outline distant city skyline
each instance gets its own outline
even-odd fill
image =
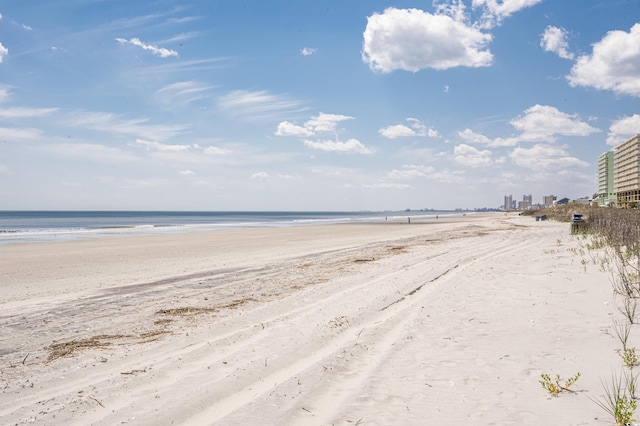
[[[376,0],[301,2],[143,0],[134,2],[120,0],[78,2],[49,1],[0,3],[0,209],[338,211],[498,207],[500,194],[533,194],[535,202],[550,191],[572,199],[593,194],[598,187],[598,156],[640,131],[640,2],[587,0],[449,0],[392,2]]]

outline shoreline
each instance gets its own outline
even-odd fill
[[[619,361],[610,318],[615,312],[607,273],[583,266],[571,251],[581,240],[570,235],[566,224],[534,221],[523,217],[491,214],[437,222],[390,224],[345,224],[92,240],[0,247],[0,267],[13,267],[0,297],[0,421],[4,423],[63,424],[287,424],[425,424],[551,424],[581,424],[608,420],[600,408],[586,397],[602,395],[601,381]],[[550,399],[538,382],[541,373],[571,375],[582,372],[574,393]]]

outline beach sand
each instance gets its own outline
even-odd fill
[[[105,238],[81,241],[0,245],[0,424],[73,425],[179,425],[552,425],[613,424],[612,419],[590,399],[603,396],[602,381],[623,370],[611,319],[623,320],[612,295],[611,274],[600,269],[589,253],[579,254],[586,240],[569,234],[569,224],[499,213],[415,221],[222,231],[174,235]],[[567,378],[579,372],[582,376],[570,391],[553,398],[538,383],[542,372]],[[633,325],[629,346],[638,346],[640,333]]]

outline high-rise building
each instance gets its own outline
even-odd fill
[[[614,169],[615,157],[615,153],[612,151],[601,154],[598,158],[598,195],[597,200],[599,206],[606,206],[615,205],[616,200],[615,177]]]
[[[533,204],[532,199],[532,195],[530,194],[528,195],[523,195],[522,208],[522,210],[525,210],[531,208]]]
[[[509,195],[504,197],[504,205],[503,207],[505,211],[511,211],[513,208],[513,200],[512,195]]]
[[[553,202],[557,200],[557,197],[554,195],[551,195],[547,196],[543,196],[543,204],[545,207],[549,207],[553,205]]]
[[[638,134],[624,142],[615,148],[614,161],[615,190],[616,194],[617,206],[622,207],[629,207],[640,204],[640,134]]]

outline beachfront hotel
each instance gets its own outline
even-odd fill
[[[614,166],[614,154],[613,150],[602,154],[598,158],[598,193],[597,201],[599,206],[611,206],[615,205],[616,200]]]
[[[640,206],[640,134],[636,134],[635,136],[617,146],[614,151],[601,154],[598,159],[598,205],[604,206],[613,205],[624,208]]]

